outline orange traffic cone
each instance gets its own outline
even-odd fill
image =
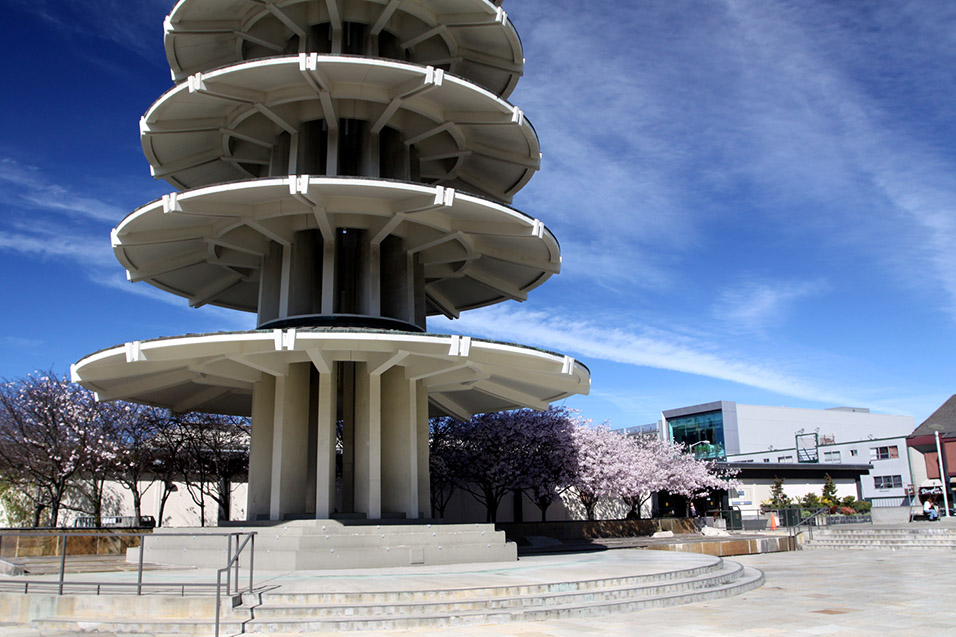
[[[778,525],[776,515],[775,513],[771,513],[770,524],[770,528],[774,531],[778,529]]]

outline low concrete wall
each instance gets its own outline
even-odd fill
[[[890,525],[897,524],[908,524],[910,521],[910,506],[900,506],[898,507],[874,507],[870,513],[873,524],[886,524]]]
[[[791,551],[790,540],[789,536],[780,536],[778,537],[764,537],[749,539],[728,539],[722,538],[718,541],[689,542],[669,544],[658,544],[644,547],[648,550],[669,551],[695,553],[723,557]]]
[[[151,595],[144,596],[126,595],[59,595],[31,592],[30,594],[0,593],[0,621],[25,624],[38,619],[75,616],[104,619],[122,617],[133,621],[158,618],[207,620],[215,616],[216,596],[194,597]]]
[[[21,533],[30,533],[30,535],[20,535],[17,530],[0,530],[0,557],[5,558],[38,557],[51,557],[60,555],[60,539],[56,534],[68,534],[66,545],[67,555],[116,555],[125,554],[127,548],[140,546],[140,538],[135,536],[112,535],[108,536],[95,536],[96,530],[82,529],[51,529],[46,536],[43,530],[22,529]]]
[[[696,529],[693,520],[685,518],[665,518],[650,520],[618,520],[500,523],[495,525],[498,530],[503,530],[510,540],[521,537],[540,536],[563,540],[593,539],[649,536],[659,531],[672,531],[675,535],[695,533]]]

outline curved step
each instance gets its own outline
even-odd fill
[[[474,589],[341,594],[265,593],[244,600],[244,605],[223,612],[222,634],[250,633],[271,634],[329,631],[369,631],[424,627],[441,627],[522,621],[537,621],[570,616],[595,616],[718,599],[740,594],[760,586],[764,580],[762,572],[733,562],[721,560],[710,566],[642,576],[535,585],[488,587]],[[37,628],[55,630],[100,630],[132,634],[179,634],[204,635],[213,633],[212,620],[172,619],[168,615],[155,621],[111,619],[96,617],[53,617],[33,622]]]

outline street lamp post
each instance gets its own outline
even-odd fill
[[[948,477],[946,474],[943,459],[942,447],[940,440],[940,432],[943,428],[938,424],[929,424],[927,427],[934,431],[936,448],[937,448],[937,456],[944,503],[944,515],[949,517],[948,487]]]
[[[944,504],[944,515],[948,517],[949,515],[948,490],[948,477],[945,472],[939,433],[939,430],[934,430],[940,474]]]

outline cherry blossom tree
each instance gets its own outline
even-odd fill
[[[191,497],[200,510],[200,525],[205,527],[205,516],[206,496],[212,497],[218,507],[218,520],[223,521],[230,519],[232,489],[234,480],[248,471],[250,426],[247,418],[201,413],[189,413],[176,416],[178,433],[183,437],[182,456],[183,463],[179,467]]]
[[[71,483],[71,491],[79,496],[68,499],[68,508],[93,516],[95,526],[101,526],[104,507],[105,485],[108,480],[115,477],[120,468],[121,456],[124,451],[124,442],[121,438],[118,420],[114,416],[122,412],[125,405],[109,403],[93,403],[88,420],[78,427],[79,445],[83,451],[78,469]]]
[[[671,461],[661,466],[661,474],[663,482],[663,490],[689,498],[697,497],[713,490],[726,490],[736,487],[738,483],[735,479],[736,472],[721,468],[716,462],[697,459],[691,451],[683,445],[672,445],[674,452]]]
[[[176,419],[170,416],[156,432],[151,444],[151,462],[150,473],[162,490],[160,496],[156,522],[157,526],[163,526],[165,508],[169,498],[178,488],[175,483],[182,475],[183,467],[188,466],[188,461],[184,453],[186,438],[182,433]]]
[[[465,422],[448,418],[434,419],[431,423],[432,438],[430,459],[433,507],[441,516],[454,488],[461,488],[469,493],[486,508],[486,521],[497,521],[497,511],[503,497],[510,491],[519,499],[525,491],[540,509],[542,520],[546,519],[547,508],[569,484],[574,470],[572,431],[573,425],[569,410],[562,408],[552,408],[545,411],[525,409],[478,415]]]
[[[518,451],[522,476],[519,483],[522,490],[526,491],[541,513],[541,522],[547,521],[547,508],[569,487],[575,474],[576,464],[575,447],[573,434],[575,423],[571,411],[563,407],[552,407],[545,411],[537,411],[526,409],[510,412],[510,417],[521,440]]]
[[[627,469],[619,486],[618,494],[629,508],[626,518],[641,518],[641,508],[654,493],[666,489],[668,485],[666,478],[666,468],[680,450],[669,443],[652,436],[641,436],[636,438],[628,437],[625,445],[626,463]]]
[[[697,497],[713,490],[729,489],[737,485],[731,474],[713,462],[697,459],[693,453],[684,446],[650,436],[629,439],[629,469],[618,494],[630,508],[628,517],[640,517],[640,509],[653,493],[663,491],[689,498]]]
[[[514,421],[504,413],[479,414],[467,421],[453,421],[448,424],[447,433],[454,438],[454,445],[448,452],[456,472],[458,485],[486,508],[486,522],[497,521],[497,510],[506,492],[521,487],[521,461],[516,453],[520,448],[520,437],[513,426]]]
[[[429,465],[430,493],[432,514],[440,518],[444,517],[447,505],[456,488],[460,486],[459,472],[457,470],[460,461],[458,457],[459,449],[458,440],[456,433],[455,419],[448,417],[437,417],[430,420],[430,442]]]
[[[92,393],[51,372],[36,372],[28,377],[0,382],[0,474],[34,504],[33,526],[40,526],[43,511],[48,508],[47,525],[56,526],[69,485],[94,449],[95,439],[90,433],[90,428],[97,420],[96,407]]]
[[[157,477],[162,477],[162,459],[165,455],[165,443],[162,433],[171,426],[172,420],[168,411],[155,407],[118,401],[105,404],[101,407],[113,423],[113,428],[120,443],[119,456],[114,475],[115,479],[129,491],[132,497],[134,526],[141,526],[143,494],[156,482]],[[165,491],[161,500],[163,505],[169,494]]]
[[[619,495],[632,469],[630,455],[633,451],[633,443],[625,436],[613,431],[605,424],[595,427],[591,426],[589,421],[578,421],[572,432],[575,451],[575,470],[571,484],[574,488],[577,498],[583,507],[588,520],[595,520],[595,508],[602,499]]]

